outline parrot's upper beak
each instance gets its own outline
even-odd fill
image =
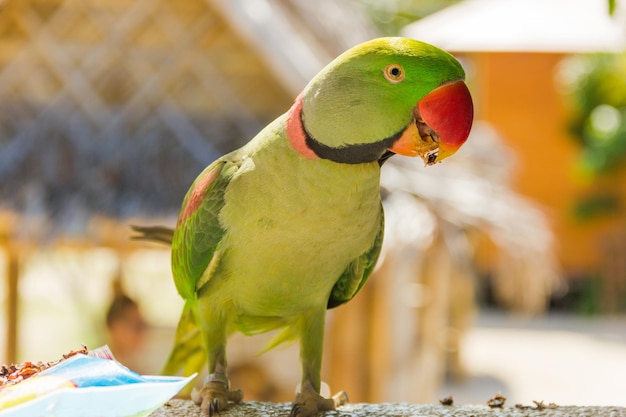
[[[455,153],[468,138],[473,120],[473,105],[471,96],[465,83],[461,79],[440,86],[422,98],[415,107],[413,113],[413,120],[405,129],[390,149],[394,153],[410,156],[420,156],[428,166],[441,161]]]

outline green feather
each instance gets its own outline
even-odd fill
[[[329,298],[327,307],[330,309],[343,304],[351,300],[362,288],[373,271],[375,267],[381,250],[384,232],[384,216],[381,208],[380,226],[374,243],[368,251],[351,262],[336,282]]]
[[[232,176],[238,168],[237,154],[233,153],[217,160],[203,171],[192,185],[184,200],[179,221],[172,240],[172,265],[175,284],[178,291],[185,300],[195,299],[197,290],[204,285],[209,278],[211,271],[207,269],[214,259],[219,244],[224,233],[224,229],[220,224],[218,217],[224,203],[224,191]]]
[[[166,375],[174,375],[181,371],[186,375],[190,375],[202,368],[206,361],[206,353],[203,346],[200,332],[195,315],[195,309],[193,303],[187,302],[184,307],[177,328],[175,339],[175,347],[171,353],[165,366],[162,372]]]

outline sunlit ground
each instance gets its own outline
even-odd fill
[[[564,405],[626,405],[623,382],[626,372],[626,318],[588,318],[560,315],[528,320],[511,317],[502,313],[487,312],[481,314],[475,326],[466,336],[461,353],[467,373],[466,381],[448,384],[440,390],[440,399],[451,394],[457,404],[484,403],[497,392],[507,397],[507,405],[521,404],[532,405],[533,400]],[[104,316],[112,295],[111,278],[121,269],[126,292],[138,302],[148,326],[139,354],[125,358],[125,364],[142,373],[158,373],[168,352],[182,303],[173,285],[169,271],[169,254],[167,250],[141,250],[128,255],[120,264],[115,253],[108,249],[70,250],[57,252],[43,251],[32,254],[23,265],[20,286],[20,317],[19,360],[52,360],[84,343],[92,348],[108,342]],[[247,372],[245,366],[263,359],[265,373],[256,373],[253,389],[261,391],[275,382],[271,398],[289,401],[300,373],[296,349],[275,350],[259,358],[258,354],[267,339],[238,336],[229,343],[230,364]],[[0,362],[5,363],[6,314],[3,308],[0,317]],[[4,270],[6,261],[0,251],[0,270]],[[5,300],[6,292],[2,286],[0,299]]]
[[[502,314],[482,313],[477,324],[467,335],[462,353],[469,376],[465,383],[449,384],[442,389],[442,395],[452,394],[457,403],[483,403],[498,391],[507,398],[507,405],[523,404],[533,405],[532,401],[543,401],[547,404],[551,402],[562,405],[613,405],[626,406],[623,381],[626,374],[626,318],[585,318],[563,315],[555,315],[529,320],[512,318]]]

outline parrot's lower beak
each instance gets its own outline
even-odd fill
[[[419,101],[413,112],[413,119],[390,149],[394,153],[409,156],[420,156],[428,166],[441,161],[456,152],[468,138],[473,120],[473,105],[471,96],[465,83],[461,79],[453,82],[444,84],[430,92]]]

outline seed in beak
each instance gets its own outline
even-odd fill
[[[427,154],[426,161],[427,161],[426,164],[429,165],[433,165],[437,159],[438,153],[438,149],[435,149],[435,150]]]
[[[433,142],[438,144],[439,140],[439,137],[435,131],[427,124],[424,121],[421,116],[417,107],[414,110],[414,117],[415,123],[419,133],[420,137],[424,142],[429,143]]]

